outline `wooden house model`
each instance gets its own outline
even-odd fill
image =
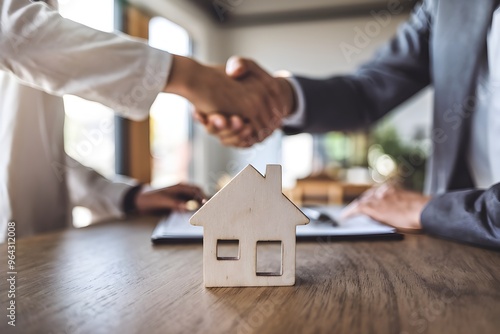
[[[280,165],[268,165],[265,177],[260,174],[253,166],[249,165],[243,170],[227,185],[211,199],[196,213],[191,217],[190,224],[204,227],[203,251],[204,283],[206,287],[285,286],[295,285],[296,237],[296,226],[308,224],[309,220],[282,192],[282,171]],[[270,270],[262,270],[259,266],[259,245],[265,246],[266,244],[277,246],[279,264]],[[223,254],[221,250],[227,244],[233,244],[232,254]],[[263,256],[264,268],[265,261],[270,259]]]

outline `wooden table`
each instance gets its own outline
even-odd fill
[[[177,245],[153,246],[148,239],[156,221],[148,219],[142,222],[110,223],[83,229],[39,236],[17,241],[17,327],[11,328],[2,314],[0,333],[290,333],[500,333],[500,253],[423,236],[407,236],[404,241],[371,242],[299,243],[297,251],[297,283],[294,287],[268,288],[205,289],[202,285],[202,245]],[[1,282],[0,309],[6,312],[6,246],[2,244],[0,259],[3,270]]]

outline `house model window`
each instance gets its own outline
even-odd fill
[[[258,241],[256,249],[256,276],[282,276],[283,272],[282,262],[283,254],[283,245],[281,241]]]
[[[253,167],[249,165],[200,209],[190,220],[191,225],[204,227],[203,255],[204,275],[204,283],[206,287],[289,286],[295,284],[296,225],[306,225],[310,221],[282,192],[282,173],[280,165],[268,165],[265,177]]]
[[[217,240],[217,254],[216,252],[217,260],[223,261],[232,260],[232,261],[240,259],[240,255],[239,240]]]

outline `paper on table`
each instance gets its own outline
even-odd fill
[[[328,215],[337,221],[339,226],[335,227],[329,224],[321,223],[314,223],[314,221],[307,225],[296,226],[297,236],[344,236],[388,234],[394,233],[396,232],[395,228],[384,225],[366,216],[358,216],[347,219],[342,219],[340,218],[343,207],[337,206],[332,206],[328,207],[321,207],[314,209]]]
[[[395,229],[377,222],[366,216],[359,216],[345,220],[340,220],[340,214],[343,207],[321,207],[315,209],[328,215],[337,221],[339,225],[338,228],[327,223],[320,223],[312,221],[308,225],[298,226],[296,230],[298,237],[342,236],[382,235],[396,233]],[[153,233],[153,239],[156,240],[163,238],[174,239],[201,239],[203,236],[203,227],[190,225],[189,222],[192,213],[174,213],[160,222]]]

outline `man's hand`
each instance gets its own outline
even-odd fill
[[[232,116],[228,117],[218,114],[206,116],[199,113],[195,112],[193,116],[198,121],[205,126],[207,132],[218,137],[224,146],[230,146],[242,148],[248,148],[259,142],[255,133],[252,127],[249,123],[244,121],[238,116]]]
[[[202,190],[195,186],[180,184],[174,186],[156,190],[143,190],[137,195],[134,202],[136,211],[140,214],[164,213],[172,211],[182,211],[180,212],[188,211],[187,203],[191,201],[196,201],[200,206],[206,201],[206,197]]]
[[[358,199],[345,208],[343,214],[343,218],[347,218],[359,214],[364,214],[378,221],[394,227],[400,231],[413,233],[421,231],[422,227],[420,219],[421,214],[427,204],[431,198],[417,193],[404,190],[388,185],[384,185],[377,188],[373,188],[369,190]]]
[[[281,112],[281,107],[273,97],[274,87],[265,86],[257,77],[250,77],[246,80],[240,81],[234,80],[217,68],[204,66],[189,58],[174,56],[171,73],[164,92],[180,95],[191,101],[200,115],[206,116],[217,113],[225,116],[236,115],[249,122],[257,135],[261,136],[265,133],[274,131],[279,125],[273,122],[273,114]]]
[[[195,118],[205,125],[208,132],[218,137],[225,146],[248,147],[262,141],[273,133],[277,129],[281,127],[282,119],[290,114],[295,107],[295,94],[291,86],[287,80],[283,78],[275,78],[270,75],[252,60],[235,57],[229,59],[226,68],[226,73],[230,77],[238,80],[251,90],[252,87],[266,96],[266,99],[272,107],[272,111],[270,123],[263,128],[259,129],[255,129],[251,124],[236,116],[230,118],[220,114],[210,115],[204,115],[200,112],[195,113]]]

